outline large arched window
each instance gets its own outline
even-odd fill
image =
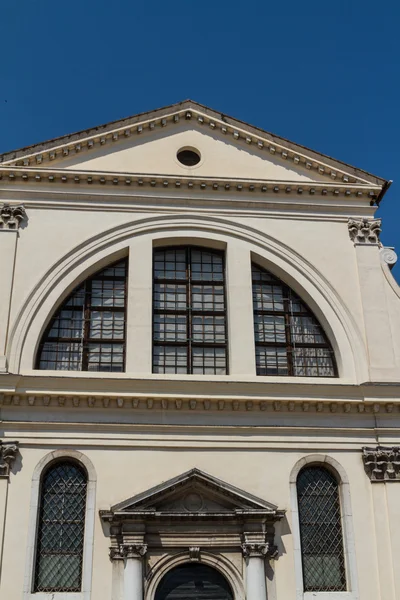
[[[52,317],[40,343],[37,361],[37,369],[81,371],[97,371],[120,372],[124,370],[125,358],[126,281],[127,275],[127,260],[125,259],[104,269],[88,279],[74,290]]]
[[[302,469],[297,478],[297,492],[301,545],[303,576],[304,591],[346,591],[346,578],[340,501],[338,483],[333,474],[325,468],[319,465],[314,465]]]
[[[45,472],[42,479],[40,496],[38,529],[36,547],[36,564],[34,582],[34,592],[77,592],[81,590],[87,482],[87,476],[82,466],[69,460],[63,460],[52,465]]]
[[[224,256],[222,252],[195,247],[171,247],[154,250],[153,319],[153,373],[220,374],[227,374],[227,340]]]
[[[321,326],[314,315],[301,299],[289,287],[266,270],[252,263],[252,274],[253,301],[257,375],[303,376],[314,377],[333,377],[337,375],[335,359],[332,348]]]

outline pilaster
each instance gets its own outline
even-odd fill
[[[3,204],[0,208],[0,314],[0,372],[7,372],[7,367],[5,355],[8,330],[15,262],[19,224],[25,217],[25,211],[23,206],[11,206],[8,204]]]
[[[133,239],[130,245],[129,256],[128,297],[127,315],[126,372],[130,373],[150,375],[152,371],[152,241],[150,236],[140,236]]]
[[[1,579],[4,542],[4,538],[6,522],[8,491],[10,470],[18,451],[18,442],[0,442],[0,589],[1,587]]]
[[[249,249],[245,244],[236,241],[229,244],[226,252],[227,296],[228,333],[229,353],[229,375],[244,375],[251,376],[256,374],[254,333],[252,287],[251,270],[251,257]]]
[[[397,375],[390,320],[385,294],[383,292],[385,285],[385,279],[381,264],[380,250],[381,246],[379,239],[381,221],[377,219],[363,219],[359,220],[350,220],[348,224],[350,238],[354,243],[359,277],[360,291],[363,313],[369,363],[370,377],[371,381],[396,379]]]

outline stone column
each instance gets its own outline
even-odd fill
[[[0,441],[0,580],[1,578],[2,561],[4,546],[4,540],[6,521],[7,505],[8,495],[9,477],[11,466],[15,459],[18,449],[18,442],[4,442]]]
[[[267,600],[266,578],[265,567],[265,561],[266,557],[273,557],[276,553],[276,547],[272,546],[268,543],[243,543],[242,548],[243,554],[246,559],[247,564],[246,569],[246,600]]]
[[[122,549],[119,547],[111,547],[109,556],[112,563],[112,585],[111,600],[124,600],[123,594],[124,572],[124,557]]]
[[[123,548],[123,553],[125,558],[124,575],[124,591],[123,600],[143,600],[143,558],[147,551],[147,545],[143,544],[135,544],[131,545],[125,545]]]
[[[0,205],[0,254],[1,258],[0,265],[0,366],[0,372],[7,372],[7,367],[5,355],[8,332],[9,321],[15,262],[19,224],[25,217],[25,211],[23,206],[11,206],[7,204]]]

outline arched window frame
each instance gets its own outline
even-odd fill
[[[229,358],[227,304],[227,286],[225,250],[201,245],[188,244],[158,245],[153,247],[152,268],[152,373],[160,373],[164,371],[158,371],[155,356],[155,348],[160,347],[180,347],[186,347],[186,373],[182,370],[176,370],[177,373],[189,375],[193,374],[204,375],[221,374],[225,375],[229,374]],[[187,339],[185,343],[178,341],[164,341],[157,338],[155,333],[156,315],[168,315],[169,309],[155,306],[157,305],[156,284],[167,285],[180,285],[186,287],[186,308],[171,310],[170,314],[185,317],[186,321]],[[194,338],[192,324],[193,315],[200,316],[210,316],[224,320],[224,341],[206,341],[195,343]],[[186,272],[186,277],[157,278],[155,271],[157,254],[169,251],[181,251],[185,252]],[[201,310],[193,309],[191,290],[194,285],[215,285],[223,288],[222,295],[224,308],[220,311],[216,308],[218,297],[213,310]],[[193,278],[191,274],[192,262],[192,256],[193,252],[203,252],[213,255],[222,261],[222,279],[211,277],[207,279],[203,277]],[[201,349],[223,348],[225,354],[224,373],[211,373],[204,359],[202,366],[203,372],[199,372],[194,364],[193,353],[194,348]],[[215,350],[214,361],[214,369],[218,372],[219,368],[217,350]],[[184,366],[178,364],[179,359],[177,355],[176,360],[176,368]],[[217,338],[217,327],[213,331]],[[218,273],[211,270],[211,274]],[[215,298],[213,290],[213,303]],[[173,371],[165,371],[166,374]]]
[[[330,456],[317,454],[304,457],[297,462],[290,473],[290,491],[294,556],[296,585],[296,600],[358,600],[358,585],[352,510],[349,480],[345,471],[339,462]],[[322,466],[331,472],[337,480],[341,510],[341,521],[344,551],[347,587],[346,591],[334,591],[330,592],[320,591],[304,592],[300,528],[297,491],[297,479],[299,472],[308,466]]]
[[[308,377],[325,377],[334,378],[338,377],[338,369],[334,350],[322,325],[319,320],[304,300],[286,283],[252,257],[251,262],[251,279],[253,302],[252,307],[254,320],[253,324],[255,349],[256,375],[261,376]],[[317,374],[296,373],[293,357],[296,349],[309,350],[325,350],[329,353],[332,364],[332,375],[319,374],[320,369],[318,358],[316,364]],[[282,289],[283,294],[280,301],[282,308],[278,310],[275,307],[275,296],[272,301],[273,308],[256,308],[254,300],[255,284],[262,284],[262,280],[254,276],[257,271],[271,278],[271,285],[275,285]],[[260,373],[257,361],[257,350],[263,348],[267,349],[269,347],[276,351],[276,369],[279,370],[279,356],[285,357],[287,373]],[[276,337],[275,341],[257,341],[256,318],[263,315],[283,319],[284,329],[280,331],[274,331]],[[323,342],[299,342],[294,339],[294,335],[299,336],[316,335],[300,329],[294,334],[292,328],[292,318],[302,319],[307,318],[312,319],[321,331],[316,336],[322,337]],[[304,354],[304,371],[308,369],[306,353]],[[293,312],[293,306],[298,305],[298,309]],[[284,337],[284,340],[278,340],[279,335]],[[285,350],[281,355],[277,350]],[[273,324],[276,328],[277,321]]]
[[[128,259],[124,257],[97,270],[78,284],[74,288],[55,310],[51,314],[50,319],[45,329],[41,334],[35,361],[35,368],[39,370],[46,370],[41,364],[43,349],[46,343],[78,345],[82,342],[82,353],[79,369],[71,368],[65,370],[67,372],[86,372],[93,370],[89,368],[90,358],[88,349],[90,345],[100,345],[99,366],[101,366],[101,348],[108,344],[113,348],[119,345],[123,346],[121,369],[117,370],[100,368],[98,370],[94,369],[93,372],[124,372],[126,360],[126,342],[128,294]],[[107,312],[123,314],[123,337],[104,338],[91,336],[91,318],[94,312],[99,312],[99,316]],[[123,281],[124,295],[124,304],[120,307],[117,302],[109,306],[104,303],[91,304],[93,281],[105,283],[110,282]],[[82,310],[83,334],[81,338],[73,336],[69,338],[65,336],[48,337],[54,324],[63,311],[68,311],[78,315]],[[112,268],[124,263],[125,275],[109,275],[103,273]],[[66,330],[68,326],[59,324],[59,330]],[[99,331],[103,332],[103,317],[98,323],[102,324]],[[83,302],[79,302],[79,290],[83,290],[80,295]],[[74,320],[70,319],[73,331]],[[78,298],[78,302],[74,302],[74,297]],[[55,369],[63,372],[65,369]],[[110,353],[113,358],[113,350]],[[111,357],[111,368],[113,361]]]
[[[72,450],[59,450],[50,453],[43,457],[36,467],[32,478],[28,533],[23,592],[23,600],[48,600],[52,594],[59,600],[90,600],[91,593],[95,515],[96,473],[92,462],[83,453]],[[52,464],[63,460],[69,460],[74,461],[84,468],[87,474],[87,488],[84,535],[83,558],[81,592],[34,592],[34,584],[36,561],[37,538],[39,519],[41,484],[43,475]]]

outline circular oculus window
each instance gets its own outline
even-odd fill
[[[196,165],[200,162],[201,158],[199,152],[193,149],[184,148],[177,152],[177,158],[179,162],[185,166],[191,167]]]

